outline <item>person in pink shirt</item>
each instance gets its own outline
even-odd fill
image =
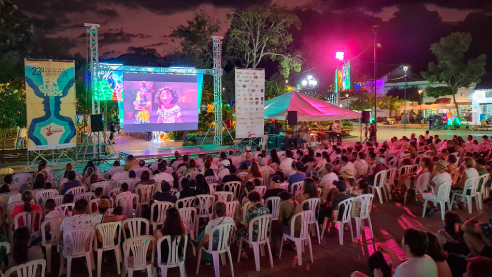
[[[42,210],[42,209],[39,205],[31,203],[32,199],[32,196],[30,191],[24,191],[22,195],[21,199],[24,203],[24,205],[14,207],[13,211],[12,212],[12,218],[15,218],[15,216],[23,212],[31,212],[35,210],[43,211]],[[19,218],[18,225],[18,227],[23,227],[24,225],[22,218]],[[35,222],[34,230],[35,229],[36,231],[39,227],[40,222]]]

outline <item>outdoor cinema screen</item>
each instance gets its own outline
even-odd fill
[[[123,120],[124,126],[124,131],[128,133],[135,132],[167,131],[198,130],[198,111],[197,88],[197,75],[191,75],[158,74],[138,73],[123,73],[124,108],[124,116]]]

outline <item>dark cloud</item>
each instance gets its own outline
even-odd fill
[[[477,9],[492,8],[492,2],[489,0],[342,0],[344,1],[336,0],[323,0],[330,8],[340,10],[352,8],[363,8],[374,12],[378,12],[387,7],[402,4],[434,4],[440,7],[448,8],[465,9]]]
[[[116,57],[122,54],[121,53],[120,51],[110,50],[112,51],[107,51],[102,54],[101,59],[107,59]]]
[[[98,32],[98,41],[100,45],[105,45],[121,43],[127,43],[134,42],[135,39],[142,39],[151,37],[152,36],[141,33],[137,34],[125,32],[122,28],[117,29],[110,29],[105,32]],[[78,39],[80,41],[85,41],[86,37],[86,32],[79,34]]]
[[[166,42],[157,42],[159,43],[155,43],[145,46],[142,47],[144,48],[148,48],[161,46],[168,45],[168,43]]]
[[[117,11],[113,9],[98,9],[96,12],[97,14],[102,15],[109,18],[115,18],[119,17],[119,15]]]

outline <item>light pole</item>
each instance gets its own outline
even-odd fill
[[[405,73],[405,82],[404,99],[404,117],[405,121],[404,126],[404,130],[406,130],[407,119],[406,114],[406,100],[407,84],[407,76],[408,66],[404,66],[403,68]]]
[[[374,27],[373,25],[374,39],[374,96],[375,100],[374,105],[375,111],[374,115],[375,121],[374,127],[376,132],[375,131],[376,136],[375,138],[377,142],[377,96],[376,77],[377,72],[376,53],[377,45],[376,38],[378,27],[376,24]]]
[[[423,94],[423,90],[419,89],[418,91],[420,98],[420,109],[419,109],[422,115],[423,118],[422,104],[423,104],[422,100],[423,102],[422,98]]]
[[[348,98],[349,94],[345,94],[347,102],[347,110],[349,105]]]
[[[311,90],[317,85],[317,81],[312,75],[308,75],[306,79],[304,79],[301,81],[302,87],[305,87]]]

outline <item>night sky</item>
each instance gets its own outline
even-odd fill
[[[39,19],[46,35],[50,38],[57,38],[56,51],[73,54],[80,52],[85,58],[85,31],[83,24],[87,22],[100,24],[100,52],[102,58],[116,57],[125,53],[129,46],[155,48],[161,54],[171,53],[180,44],[172,43],[168,36],[174,27],[191,19],[195,10],[204,9],[222,22],[221,36],[226,33],[228,25],[226,15],[233,9],[255,4],[274,4],[286,6],[300,17],[302,25],[300,30],[294,33],[294,47],[304,52],[303,75],[307,70],[321,79],[331,79],[335,63],[334,51],[346,51],[346,58],[351,59],[361,75],[371,73],[373,25],[379,25],[378,41],[382,46],[378,51],[378,66],[382,72],[403,64],[408,64],[415,73],[425,70],[429,61],[433,60],[433,55],[429,50],[430,44],[436,42],[442,37],[456,31],[471,32],[473,40],[469,55],[487,54],[489,61],[492,57],[492,0],[316,0],[255,0],[251,1],[221,0],[108,0],[101,1],[89,0],[45,0],[41,1],[23,0],[13,0],[20,10],[30,17],[35,17]],[[492,72],[492,62],[487,62],[487,70]]]

